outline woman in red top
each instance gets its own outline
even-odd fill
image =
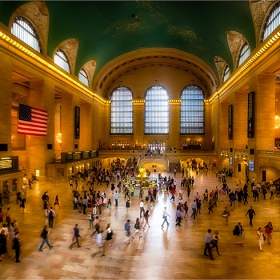
[[[265,232],[267,235],[268,244],[270,244],[270,240],[272,239],[272,235],[273,227],[271,222],[267,222],[269,223],[265,226]]]

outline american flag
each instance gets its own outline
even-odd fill
[[[19,109],[18,130],[18,134],[32,135],[37,136],[45,136],[47,135],[47,131],[48,113],[47,111],[31,107],[23,104],[19,104]]]

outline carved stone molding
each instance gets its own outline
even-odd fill
[[[218,56],[214,56],[214,62],[216,66],[218,72],[220,84],[221,84],[223,80],[223,76],[224,70],[227,64],[228,66],[228,64],[223,58]]]
[[[91,88],[91,86],[93,77],[95,72],[96,66],[96,62],[95,60],[91,60],[87,62],[83,65],[82,69],[83,68],[84,68],[88,75],[89,80],[89,84]]]
[[[24,104],[28,104],[28,97],[24,96],[14,92],[12,92],[12,101],[16,102],[17,103]]]
[[[239,53],[240,48],[242,47],[245,42],[248,43],[245,37],[240,33],[235,31],[228,30],[226,31],[227,37],[227,39],[230,51],[232,56],[234,69],[236,69],[237,63],[237,57]]]
[[[265,21],[265,17],[269,15],[268,11],[277,1],[272,0],[270,1],[260,1],[250,0],[250,8],[252,16],[254,27],[257,45],[261,43],[262,38],[262,34],[264,30]]]
[[[9,27],[11,31],[11,28],[14,20],[17,16],[21,16],[27,19],[32,25],[39,39],[40,44],[41,48],[42,54],[46,55],[47,53],[47,46],[49,27],[49,12],[45,2],[30,2],[19,7],[13,14],[10,19]]]
[[[70,38],[60,43],[56,49],[55,52],[59,49],[63,50],[67,56],[70,66],[70,73],[74,75],[75,71],[76,59],[78,51],[79,40],[76,38]]]
[[[151,63],[156,60],[161,60],[163,64],[170,64],[172,60],[172,65],[178,64],[178,67],[182,67],[182,63],[185,68],[195,69],[195,71],[199,76],[204,78],[205,81],[208,85],[209,90],[211,94],[215,92],[217,88],[218,83],[218,79],[216,74],[213,68],[208,64],[204,61],[197,57],[193,55],[176,49],[162,48],[152,48],[150,49],[143,49],[130,52],[120,56],[114,59],[109,62],[99,71],[94,79],[93,84],[93,89],[96,93],[100,94],[100,90],[104,90],[104,85],[106,89],[108,85],[120,72],[124,72],[130,69],[136,68],[140,65],[146,65]]]

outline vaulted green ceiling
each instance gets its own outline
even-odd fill
[[[239,31],[248,41],[252,51],[255,47],[255,37],[253,24],[248,1],[45,1],[50,15],[48,46],[48,55],[52,58],[55,48],[63,41],[70,38],[79,38],[79,47],[76,64],[76,74],[83,64],[92,59],[96,60],[96,73],[109,61],[125,53],[143,48],[164,47],[173,48],[190,53],[204,60],[217,72],[213,60],[213,56],[220,56],[228,62],[232,70],[232,57],[227,43],[226,30]],[[13,11],[26,2],[12,2],[0,2],[0,21],[7,26]]]

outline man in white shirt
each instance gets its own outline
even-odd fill
[[[163,229],[165,221],[166,222],[168,227],[169,225],[169,224],[167,220],[167,216],[170,216],[168,212],[167,211],[166,207],[164,207],[163,214],[162,219],[163,217],[163,222],[161,226]]]
[[[100,230],[100,232],[98,233],[96,238],[97,250],[92,253],[91,256],[93,257],[100,252],[101,253],[101,257],[106,255],[104,254],[103,250],[104,244],[103,239],[103,235],[102,237],[103,231],[104,230]]]
[[[140,219],[142,216],[141,215],[143,211],[143,216],[145,214],[144,205],[143,199],[142,201],[141,199],[140,206]]]
[[[207,233],[206,233],[204,242],[205,244],[204,255],[207,256],[208,256],[207,252],[208,250],[209,255],[211,260],[214,260],[214,258],[213,258],[210,246],[212,239],[213,239],[211,233],[211,229],[208,229]]]

